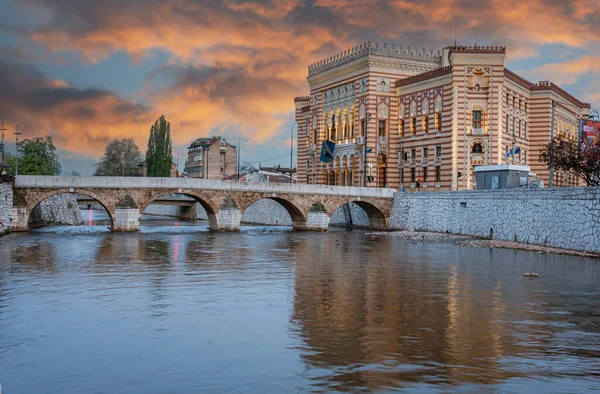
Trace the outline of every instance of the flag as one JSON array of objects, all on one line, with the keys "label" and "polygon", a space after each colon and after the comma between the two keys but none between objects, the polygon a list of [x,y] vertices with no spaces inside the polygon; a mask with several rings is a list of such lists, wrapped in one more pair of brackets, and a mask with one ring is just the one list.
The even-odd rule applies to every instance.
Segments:
[{"label": "flag", "polygon": [[335,147],[335,143],[331,141],[323,141],[322,146],[321,152],[320,159],[322,162],[329,163],[330,160],[333,159],[333,154]]},{"label": "flag", "polygon": [[514,152],[515,155],[519,153],[521,150],[521,148],[519,147],[517,147]]},{"label": "flag", "polygon": [[372,148],[370,148],[365,152],[367,153],[371,153],[372,152]]}]

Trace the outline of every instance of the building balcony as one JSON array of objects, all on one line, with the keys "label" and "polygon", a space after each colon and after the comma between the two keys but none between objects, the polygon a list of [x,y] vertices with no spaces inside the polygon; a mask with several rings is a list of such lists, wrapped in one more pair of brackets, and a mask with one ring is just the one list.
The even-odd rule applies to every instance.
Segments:
[{"label": "building balcony", "polygon": [[424,157],[422,160],[422,162],[423,164],[428,163],[428,157]]}]

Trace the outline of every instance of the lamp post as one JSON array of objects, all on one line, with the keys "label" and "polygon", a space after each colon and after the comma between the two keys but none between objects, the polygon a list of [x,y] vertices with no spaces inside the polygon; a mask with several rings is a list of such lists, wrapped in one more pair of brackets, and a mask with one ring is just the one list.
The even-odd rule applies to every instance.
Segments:
[{"label": "lamp post", "polygon": [[19,154],[18,150],[19,136],[20,135],[23,133],[19,132],[19,125],[16,126],[16,131],[14,134],[16,137],[16,153],[15,172],[15,176],[19,175],[18,174],[18,162]]},{"label": "lamp post", "polygon": [[363,171],[363,187],[366,187],[366,181],[367,177],[366,173],[367,163],[367,152],[368,130],[368,125],[370,121],[371,117],[371,113],[366,113],[365,118],[366,120],[364,130],[364,140],[363,142],[364,146],[364,150]]},{"label": "lamp post", "polygon": [[600,112],[596,110],[591,110],[589,114],[587,115],[588,119],[600,120]]},{"label": "lamp post", "polygon": [[292,182],[293,169],[292,171],[293,164],[293,137],[294,125],[297,125],[297,123],[298,122],[294,121],[291,126],[290,143],[290,185]]},{"label": "lamp post", "polygon": [[2,163],[2,165],[5,161],[4,142],[4,131],[8,130],[4,127],[4,119],[2,119],[2,122],[0,128],[1,133],[0,148],[0,163]]},{"label": "lamp post", "polygon": [[241,141],[248,141],[248,139],[243,137],[239,137],[241,138],[238,138],[237,155],[237,179],[239,182],[240,178],[240,169],[241,149]]}]

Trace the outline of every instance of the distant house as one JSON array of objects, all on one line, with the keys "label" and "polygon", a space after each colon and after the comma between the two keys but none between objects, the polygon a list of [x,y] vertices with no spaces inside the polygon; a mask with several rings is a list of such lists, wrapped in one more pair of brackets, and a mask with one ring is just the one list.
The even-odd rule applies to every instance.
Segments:
[{"label": "distant house", "polygon": [[[240,179],[241,181],[252,182],[259,182],[282,183],[290,183],[290,172],[289,168],[273,167],[261,167],[260,169],[255,171],[252,173],[241,176]],[[292,169],[292,183],[296,183],[295,173],[297,169]]]},{"label": "distant house", "polygon": [[224,139],[220,137],[213,137],[209,138],[199,138],[192,142],[188,148],[188,157],[185,170],[184,170],[188,177],[193,178],[216,179],[225,180],[230,178],[234,175],[236,175],[235,179],[237,180],[237,147],[230,144]]},{"label": "distant house", "polygon": [[[141,162],[138,166],[139,171],[138,176],[146,177],[147,175],[147,165],[145,161]],[[176,163],[172,163],[170,175],[170,177],[178,177],[178,172]]]}]

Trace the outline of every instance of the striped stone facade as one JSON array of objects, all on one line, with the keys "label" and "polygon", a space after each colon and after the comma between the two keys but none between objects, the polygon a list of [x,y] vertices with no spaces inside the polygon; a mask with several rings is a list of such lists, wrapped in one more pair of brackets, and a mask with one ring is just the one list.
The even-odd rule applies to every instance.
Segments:
[{"label": "striped stone facade", "polygon": [[[296,119],[298,126],[298,181],[302,183],[401,188],[424,191],[475,189],[474,166],[514,163],[531,166],[533,172],[548,185],[548,170],[538,159],[541,148],[550,141],[550,132],[552,101],[557,101],[555,117],[556,132],[577,133],[577,119],[588,112],[590,107],[550,82],[531,83],[504,67],[505,47],[470,47],[454,46],[435,51],[369,42],[310,66],[308,78],[311,96],[295,97]],[[335,141],[334,159],[327,164],[319,160],[323,140]],[[555,172],[554,186],[575,186],[577,181]],[[503,157],[507,151],[516,147],[522,148],[520,153],[507,159]],[[367,152],[365,161],[365,134]]]}]

